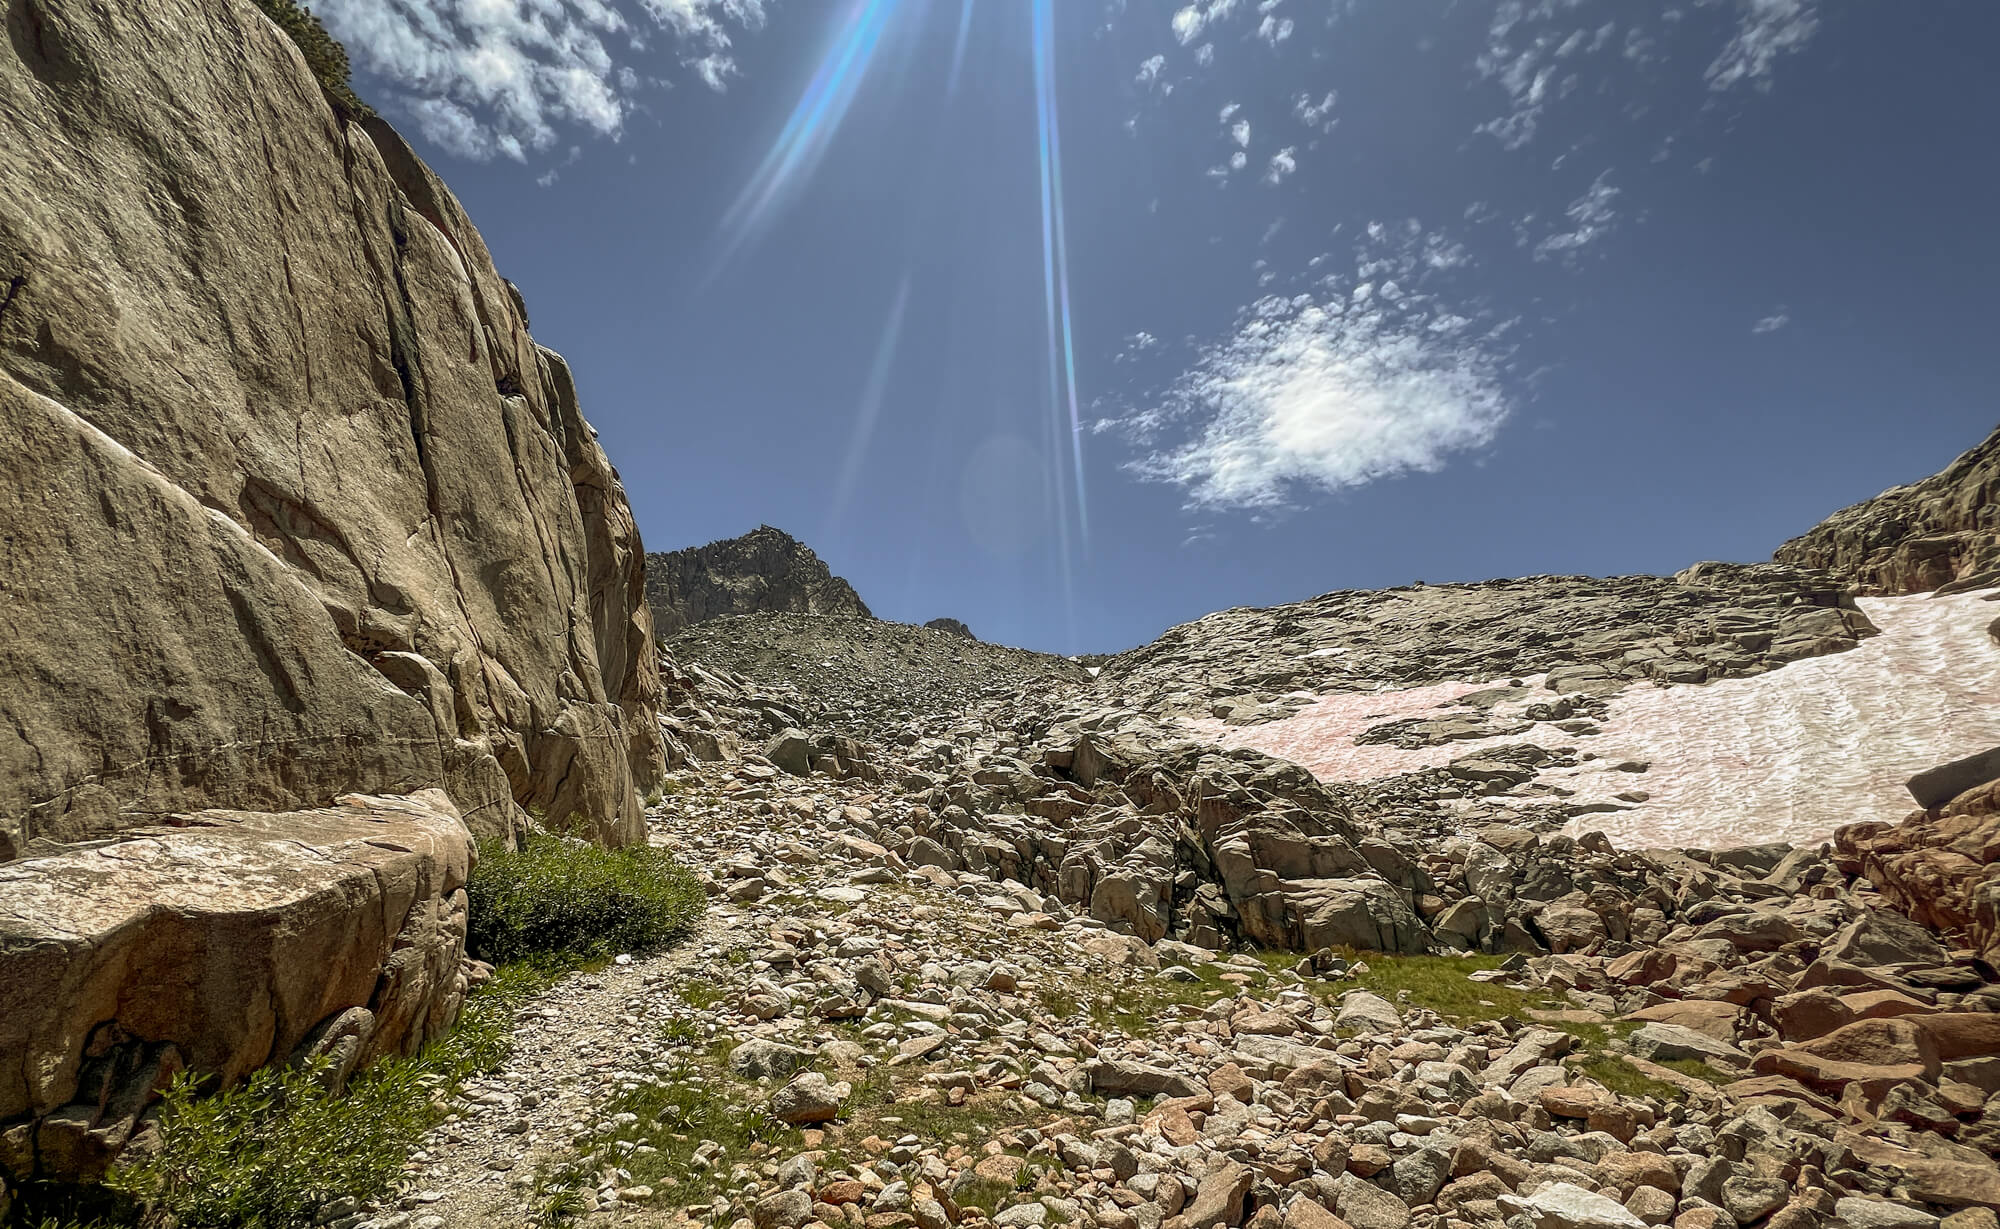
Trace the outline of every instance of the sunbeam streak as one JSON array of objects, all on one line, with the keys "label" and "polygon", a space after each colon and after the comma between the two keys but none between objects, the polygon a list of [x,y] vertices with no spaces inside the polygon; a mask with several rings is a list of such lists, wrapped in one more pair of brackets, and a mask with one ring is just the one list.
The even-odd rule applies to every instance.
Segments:
[{"label": "sunbeam streak", "polygon": [[972,25],[976,0],[961,0],[960,22],[954,45],[947,90],[949,95],[956,95],[960,82]]},{"label": "sunbeam streak", "polygon": [[1076,520],[1080,544],[1088,550],[1088,508],[1082,458],[1081,426],[1078,414],[1061,162],[1061,144],[1054,67],[1053,0],[1032,0],[1032,7],[1041,182],[1045,296],[1052,395],[1060,436],[1067,435],[1076,503]]},{"label": "sunbeam streak", "polygon": [[839,474],[827,523],[829,537],[836,531],[851,499],[867,454],[884,401],[901,338],[911,287],[911,277],[907,271],[902,278],[879,340],[863,389],[852,437]]},{"label": "sunbeam streak", "polygon": [[770,222],[778,210],[800,190],[831,144],[881,44],[884,32],[902,0],[856,0],[781,132],[725,216],[718,268],[745,242]]}]

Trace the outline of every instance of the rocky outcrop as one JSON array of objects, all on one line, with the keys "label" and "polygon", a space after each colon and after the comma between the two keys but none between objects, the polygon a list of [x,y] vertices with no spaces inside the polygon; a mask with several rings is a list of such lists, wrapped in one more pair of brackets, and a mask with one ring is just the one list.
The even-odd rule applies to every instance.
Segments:
[{"label": "rocky outcrop", "polygon": [[0,57],[0,318],[0,598],[0,678],[0,859],[209,807],[296,812],[308,824],[336,794],[445,788],[476,832],[508,831],[526,806],[606,842],[632,841],[642,829],[635,789],[658,776],[657,677],[642,583],[642,548],[618,478],[581,415],[568,367],[529,336],[524,306],[452,195],[386,124],[337,119],[295,47],[249,0],[163,0],[136,6],[40,0],[13,7]]},{"label": "rocky outcrop", "polygon": [[1969,589],[2000,583],[2000,429],[1938,473],[1838,511],[1806,533],[1783,544],[1774,556],[1778,562],[1829,570],[1870,593],[1896,594],[1925,592],[1950,587]]},{"label": "rocky outcrop", "polygon": [[966,623],[953,618],[942,617],[928,621],[923,626],[927,629],[944,632],[969,640],[978,640]]},{"label": "rocky outcrop", "polygon": [[1169,630],[1149,645],[1110,658],[1100,681],[1150,705],[1206,714],[1221,700],[1246,708],[1290,690],[1365,691],[1451,680],[1484,681],[1547,673],[1552,691],[1612,691],[1632,682],[1698,683],[1762,673],[1790,661],[1843,651],[1876,631],[1840,582],[1826,575],[1789,567],[1703,563],[1670,578],[1546,576],[1369,591],[1337,591],[1298,604],[1226,610]]},{"label": "rocky outcrop", "polygon": [[1897,824],[1874,822],[1849,825],[1835,834],[1836,855],[1845,873],[1867,878],[1890,903],[1924,925],[1962,941],[1991,964],[2000,965],[2000,781],[1970,789],[1940,808],[1915,812]]},{"label": "rocky outcrop", "polygon": [[155,1095],[175,1073],[191,1068],[233,1082],[265,1063],[324,1056],[335,1080],[383,1055],[409,1055],[450,1026],[465,995],[466,880],[473,856],[471,836],[442,790],[404,798],[344,796],[332,807],[301,813],[197,812],[79,850],[0,865],[0,1073],[0,1175],[93,1180],[143,1126]]},{"label": "rocky outcrop", "polygon": [[664,637],[696,623],[726,615],[782,613],[872,618],[871,612],[848,582],[834,575],[812,550],[778,529],[763,525],[749,534],[675,552],[655,553],[647,557],[646,595],[658,633]]}]

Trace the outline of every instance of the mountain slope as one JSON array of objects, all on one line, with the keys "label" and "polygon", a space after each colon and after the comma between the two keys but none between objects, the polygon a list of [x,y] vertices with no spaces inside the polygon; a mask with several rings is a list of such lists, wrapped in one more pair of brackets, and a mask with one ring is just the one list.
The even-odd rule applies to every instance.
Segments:
[{"label": "mountain slope", "polygon": [[1938,473],[1838,511],[1806,533],[1783,544],[1774,555],[1778,562],[1828,569],[1869,593],[1900,594],[1925,592],[1949,586],[1976,588],[2000,582],[2000,433],[2000,428]]},{"label": "mountain slope", "polygon": [[646,594],[657,632],[664,637],[700,621],[727,615],[777,613],[874,617],[848,582],[835,576],[810,548],[778,529],[764,525],[748,534],[678,551],[649,554],[646,561]]}]

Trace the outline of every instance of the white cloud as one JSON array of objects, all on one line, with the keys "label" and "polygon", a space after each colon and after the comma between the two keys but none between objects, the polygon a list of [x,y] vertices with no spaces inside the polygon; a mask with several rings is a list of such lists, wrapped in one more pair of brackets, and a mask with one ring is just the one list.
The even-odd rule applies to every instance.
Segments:
[{"label": "white cloud", "polygon": [[1149,85],[1158,82],[1165,65],[1165,56],[1156,54],[1141,63],[1139,70],[1135,78],[1136,82],[1143,85]]},{"label": "white cloud", "polygon": [[1286,147],[1271,156],[1264,178],[1265,183],[1273,185],[1280,184],[1296,170],[1297,166],[1294,147]]},{"label": "white cloud", "polygon": [[1232,171],[1239,171],[1247,167],[1247,154],[1239,150],[1230,155],[1229,164]]},{"label": "white cloud", "polygon": [[1774,332],[1786,327],[1791,321],[1791,317],[1781,308],[1776,312],[1760,319],[1753,324],[1751,329],[1752,333],[1760,335]]},{"label": "white cloud", "polygon": [[1322,132],[1330,132],[1337,122],[1331,115],[1337,99],[1337,91],[1328,90],[1319,102],[1314,103],[1309,94],[1300,93],[1295,96],[1293,102],[1294,113],[1301,122]]},{"label": "white cloud", "polygon": [[1614,203],[1622,191],[1609,182],[1610,171],[1606,171],[1598,176],[1587,191],[1568,206],[1565,211],[1572,229],[1547,236],[1534,245],[1534,255],[1537,260],[1560,258],[1569,262],[1585,247],[1608,234],[1615,228],[1618,216]]},{"label": "white cloud", "polygon": [[1746,81],[1761,90],[1770,90],[1774,64],[1781,55],[1801,51],[1819,28],[1815,0],[1739,0],[1739,18],[1735,34],[1709,67],[1705,77],[1711,89],[1723,92]]},{"label": "white cloud", "polygon": [[1212,23],[1228,18],[1237,7],[1239,0],[1197,0],[1175,12],[1171,20],[1171,27],[1178,41],[1183,45],[1191,43]]},{"label": "white cloud", "polygon": [[1144,450],[1128,467],[1144,478],[1183,487],[1189,507],[1207,510],[1280,508],[1316,491],[1335,491],[1398,475],[1440,469],[1453,455],[1488,446],[1509,412],[1500,335],[1505,331],[1444,307],[1427,289],[1423,254],[1428,236],[1414,223],[1371,226],[1352,278],[1324,280],[1318,293],[1263,298],[1246,310],[1231,336],[1208,348],[1155,407],[1095,424],[1096,430],[1123,432]]},{"label": "white cloud", "polygon": [[379,81],[363,83],[378,103],[412,117],[427,138],[460,157],[522,159],[556,146],[566,129],[616,140],[645,82],[631,64],[617,61],[641,53],[654,32],[673,42],[684,67],[712,88],[722,89],[737,67],[730,53],[733,35],[763,26],[766,0],[487,0],[433,0],[425,5],[396,0],[321,0],[312,6],[334,35],[345,43],[362,73]]},{"label": "white cloud", "polygon": [[1258,31],[1258,36],[1274,47],[1290,38],[1295,28],[1295,22],[1289,18],[1277,18],[1267,15],[1262,18]]},{"label": "white cloud", "polygon": [[1250,142],[1251,128],[1249,121],[1242,119],[1238,119],[1231,124],[1229,130],[1231,138],[1239,148],[1247,148]]}]

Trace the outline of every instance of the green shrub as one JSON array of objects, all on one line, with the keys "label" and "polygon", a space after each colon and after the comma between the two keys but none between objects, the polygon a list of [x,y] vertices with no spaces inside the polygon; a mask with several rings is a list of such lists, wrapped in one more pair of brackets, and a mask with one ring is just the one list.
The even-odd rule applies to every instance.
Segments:
[{"label": "green shrub", "polygon": [[351,89],[349,58],[343,45],[328,32],[318,18],[297,0],[255,0],[259,8],[287,34],[303,55],[331,106],[344,118],[363,118],[374,113]]},{"label": "green shrub", "polygon": [[469,884],[469,950],[478,958],[498,963],[527,959],[590,959],[655,947],[688,931],[703,912],[706,897],[699,881],[663,850],[642,846],[613,851],[551,835],[529,837],[516,852],[495,843],[482,844],[479,862]]},{"label": "green shrub", "polygon": [[469,1000],[456,1029],[412,1058],[387,1060],[354,1077],[344,1096],[326,1090],[317,1068],[275,1065],[261,1069],[236,1087],[210,1096],[209,1080],[184,1072],[165,1090],[160,1122],[161,1146],[154,1154],[113,1171],[108,1185],[146,1209],[142,1223],[225,1229],[285,1229],[310,1225],[322,1206],[344,1196],[373,1199],[392,1189],[419,1137],[444,1118],[443,1104],[469,1077],[496,1069],[508,1054],[513,1017],[521,1001],[548,982],[543,974],[520,968],[504,970]]}]

